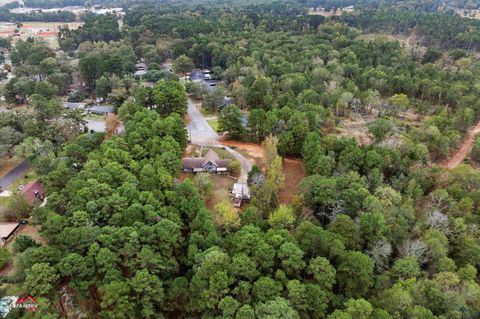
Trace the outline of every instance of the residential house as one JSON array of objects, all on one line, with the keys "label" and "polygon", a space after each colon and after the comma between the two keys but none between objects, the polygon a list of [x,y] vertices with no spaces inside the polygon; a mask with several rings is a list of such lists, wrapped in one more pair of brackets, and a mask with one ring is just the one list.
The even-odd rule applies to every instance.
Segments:
[{"label": "residential house", "polygon": [[210,149],[205,155],[204,157],[196,158],[182,158],[182,164],[184,172],[189,172],[196,173],[201,172],[220,173],[224,173],[228,172],[228,167],[231,161],[232,160],[226,159],[220,159],[217,153]]},{"label": "residential house", "polygon": [[143,70],[138,70],[134,73],[134,77],[142,79],[147,73],[147,71]]},{"label": "residential house", "polygon": [[211,79],[210,71],[208,70],[192,70],[189,76],[189,79],[194,82],[199,82],[205,85],[206,86],[208,91],[212,92],[217,84],[218,84],[218,80]]},{"label": "residential house", "polygon": [[89,113],[100,114],[106,115],[108,113],[115,113],[115,107],[112,105],[93,105],[88,108]]},{"label": "residential house", "polygon": [[75,110],[80,109],[84,109],[86,105],[86,103],[76,102],[63,102],[63,105],[65,109]]}]

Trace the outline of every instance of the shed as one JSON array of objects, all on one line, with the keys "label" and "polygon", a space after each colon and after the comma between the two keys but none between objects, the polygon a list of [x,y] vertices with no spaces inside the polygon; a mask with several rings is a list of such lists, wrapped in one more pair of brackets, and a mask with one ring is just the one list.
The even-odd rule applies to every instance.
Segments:
[{"label": "shed", "polygon": [[4,246],[18,228],[20,225],[20,223],[0,223],[0,246]]}]

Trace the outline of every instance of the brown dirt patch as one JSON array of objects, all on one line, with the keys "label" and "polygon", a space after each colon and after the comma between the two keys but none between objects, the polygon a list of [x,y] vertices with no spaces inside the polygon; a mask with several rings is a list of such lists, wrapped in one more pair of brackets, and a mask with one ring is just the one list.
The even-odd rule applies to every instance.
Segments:
[{"label": "brown dirt patch", "polygon": [[285,185],[281,190],[279,195],[281,204],[288,204],[292,202],[294,198],[297,193],[299,183],[303,180],[306,175],[304,164],[301,160],[285,158],[284,157],[282,165],[285,177]]},{"label": "brown dirt patch", "polygon": [[13,261],[9,261],[2,269],[1,267],[0,273],[0,277],[8,277],[14,274],[15,272],[14,264]]},{"label": "brown dirt patch", "polygon": [[475,138],[476,135],[480,133],[480,121],[474,127],[468,130],[463,141],[462,142],[460,147],[451,155],[440,163],[440,166],[448,168],[454,168],[462,163],[470,153],[472,150]]},{"label": "brown dirt patch", "polygon": [[357,119],[345,119],[340,123],[339,128],[339,134],[337,135],[348,137],[352,137],[356,139],[359,145],[367,145],[373,142],[368,131],[367,125],[372,119],[367,120],[363,118]]},{"label": "brown dirt patch", "polygon": [[0,177],[2,177],[4,176],[19,164],[21,163],[21,160],[17,158],[7,158],[0,159]]},{"label": "brown dirt patch", "polygon": [[222,137],[218,141],[218,143],[227,146],[235,148],[239,152],[248,159],[251,163],[256,165],[260,167],[264,167],[265,154],[263,149],[261,145],[256,143],[240,142],[241,141],[228,140]]},{"label": "brown dirt patch", "polygon": [[38,32],[37,35],[40,36],[56,36],[57,33],[53,31],[40,31],[42,32]]}]

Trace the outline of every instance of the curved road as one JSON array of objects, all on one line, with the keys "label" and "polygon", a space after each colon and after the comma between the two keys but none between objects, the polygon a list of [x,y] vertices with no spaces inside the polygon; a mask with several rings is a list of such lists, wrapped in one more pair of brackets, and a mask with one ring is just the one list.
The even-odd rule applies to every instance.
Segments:
[{"label": "curved road", "polygon": [[188,114],[190,121],[187,127],[191,144],[203,146],[216,147],[225,149],[227,151],[239,161],[241,166],[241,172],[237,182],[241,183],[247,183],[248,172],[250,171],[252,167],[250,162],[242,155],[238,152],[227,146],[218,143],[219,136],[208,123],[205,118],[197,108],[190,98],[188,100]]},{"label": "curved road", "polygon": [[29,161],[25,160],[18,165],[7,173],[7,174],[0,178],[0,190],[5,190],[13,183],[17,180],[27,171],[30,166]]}]

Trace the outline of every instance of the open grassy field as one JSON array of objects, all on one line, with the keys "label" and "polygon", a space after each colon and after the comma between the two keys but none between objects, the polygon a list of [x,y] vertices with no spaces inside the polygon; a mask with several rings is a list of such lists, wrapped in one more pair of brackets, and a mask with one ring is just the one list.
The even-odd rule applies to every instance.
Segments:
[{"label": "open grassy field", "polygon": [[15,37],[15,32],[17,25],[13,23],[7,22],[0,22],[0,36],[6,36],[4,37],[12,36],[16,40],[20,39],[25,40],[29,37],[33,37],[46,43],[53,49],[58,49],[58,43],[57,34],[60,27],[66,25],[71,29],[76,29],[83,25],[83,22],[74,22],[70,23],[58,22],[27,22],[21,23],[22,25],[19,29],[19,35]]}]

